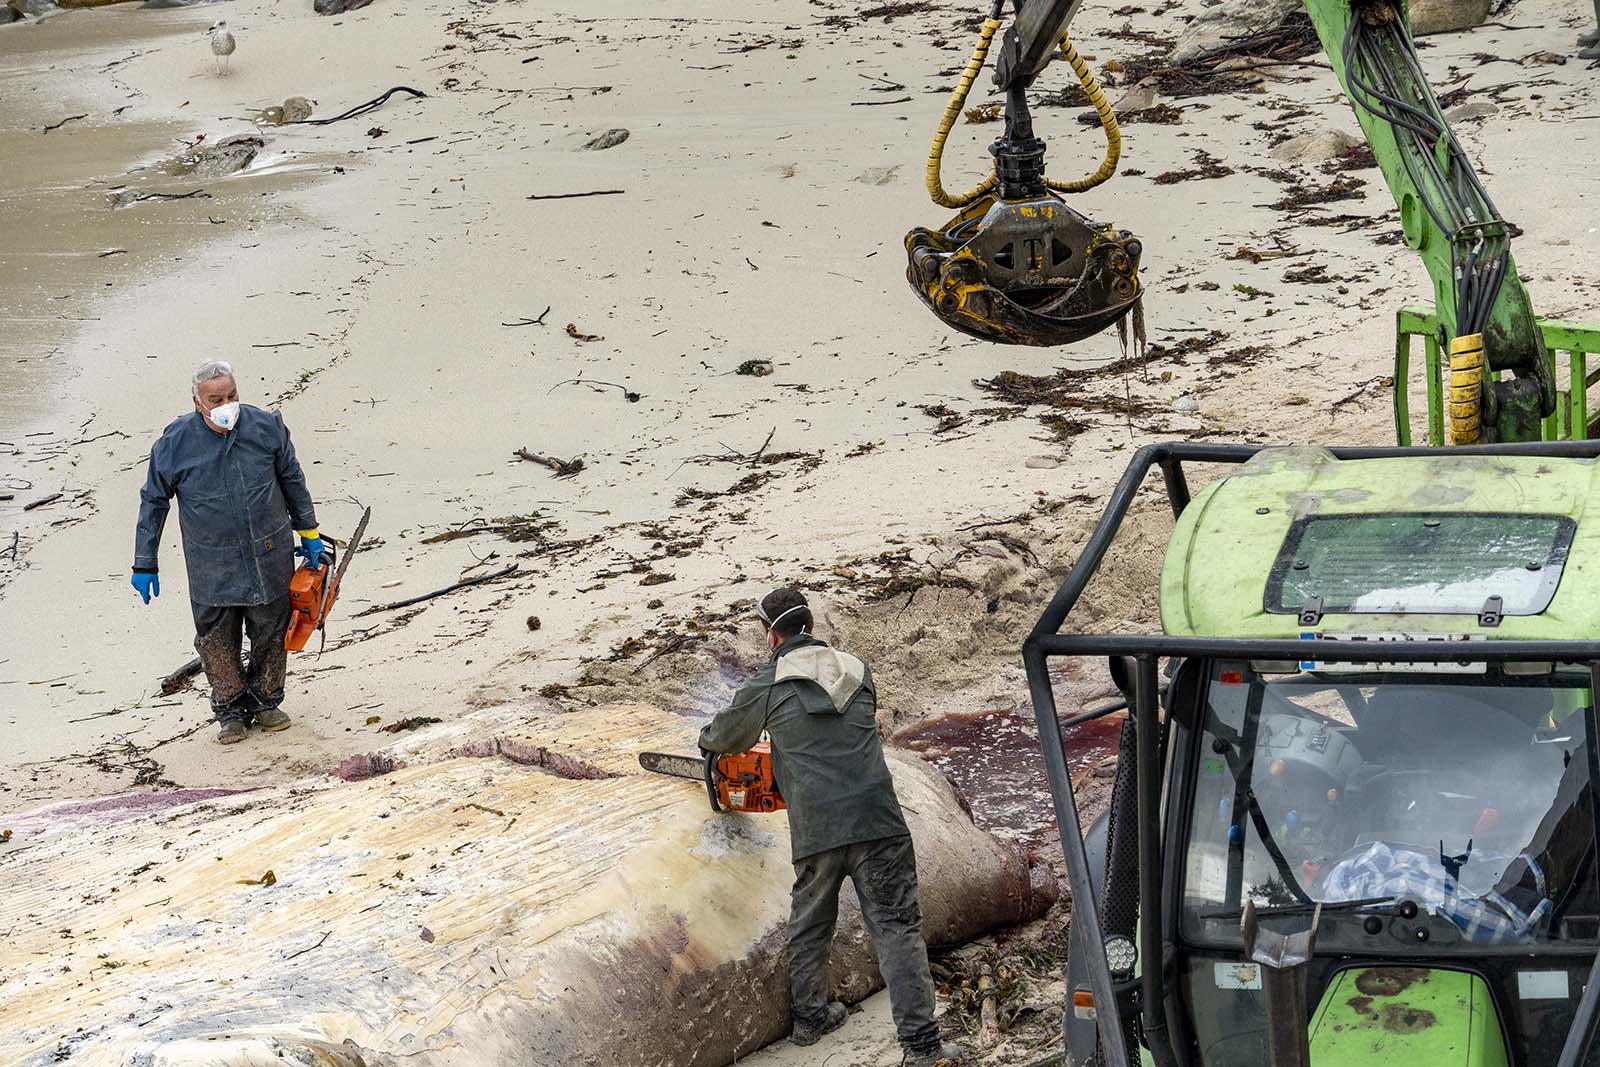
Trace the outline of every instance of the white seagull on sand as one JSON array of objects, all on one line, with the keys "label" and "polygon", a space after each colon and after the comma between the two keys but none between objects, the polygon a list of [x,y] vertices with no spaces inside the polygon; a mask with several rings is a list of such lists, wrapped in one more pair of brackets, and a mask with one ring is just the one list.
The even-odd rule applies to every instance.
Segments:
[{"label": "white seagull on sand", "polygon": [[227,72],[229,59],[236,49],[236,41],[232,34],[228,31],[226,21],[218,20],[208,30],[211,50],[217,62],[217,70],[219,74]]}]

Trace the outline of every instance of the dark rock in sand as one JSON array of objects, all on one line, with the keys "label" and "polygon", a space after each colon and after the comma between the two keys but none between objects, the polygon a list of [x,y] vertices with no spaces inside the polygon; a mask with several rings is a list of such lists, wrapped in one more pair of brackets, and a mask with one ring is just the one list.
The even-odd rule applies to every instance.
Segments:
[{"label": "dark rock in sand", "polygon": [[314,0],[314,9],[318,14],[327,15],[337,15],[362,8],[370,4],[373,0]]},{"label": "dark rock in sand", "polygon": [[7,5],[0,5],[0,25],[4,25],[19,20],[24,17],[19,12]]}]

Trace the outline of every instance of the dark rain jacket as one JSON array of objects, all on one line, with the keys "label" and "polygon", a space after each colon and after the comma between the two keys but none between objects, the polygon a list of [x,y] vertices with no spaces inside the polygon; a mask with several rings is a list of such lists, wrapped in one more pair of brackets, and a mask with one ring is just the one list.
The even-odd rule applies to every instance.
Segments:
[{"label": "dark rain jacket", "polygon": [[173,495],[178,498],[181,530],[192,601],[205,606],[243,606],[264,604],[286,596],[294,565],[294,530],[310,530],[317,526],[312,498],[281,415],[244,404],[235,428],[225,435],[213,431],[196,410],[169,424],[151,451],[147,479],[142,491],[133,569],[156,571],[159,544]]},{"label": "dark rain jacket", "polygon": [[750,748],[767,731],[774,753],[774,775],[788,807],[792,854],[796,862],[819,852],[860,842],[908,834],[884,756],[876,722],[875,692],[869,668],[861,659],[838,651],[805,633],[785,641],[766,664],[701,731],[700,747],[714,752],[738,752]]}]

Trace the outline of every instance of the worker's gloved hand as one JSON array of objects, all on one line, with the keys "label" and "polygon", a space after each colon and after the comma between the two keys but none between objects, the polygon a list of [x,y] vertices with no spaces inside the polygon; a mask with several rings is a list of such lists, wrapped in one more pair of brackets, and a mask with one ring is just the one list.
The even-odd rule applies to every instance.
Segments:
[{"label": "worker's gloved hand", "polygon": [[308,566],[319,566],[324,551],[322,539],[318,537],[302,537],[295,554],[305,558]]},{"label": "worker's gloved hand", "polygon": [[133,572],[131,580],[132,585],[141,596],[144,603],[148,604],[153,596],[159,596],[159,578],[157,573],[151,572]]}]

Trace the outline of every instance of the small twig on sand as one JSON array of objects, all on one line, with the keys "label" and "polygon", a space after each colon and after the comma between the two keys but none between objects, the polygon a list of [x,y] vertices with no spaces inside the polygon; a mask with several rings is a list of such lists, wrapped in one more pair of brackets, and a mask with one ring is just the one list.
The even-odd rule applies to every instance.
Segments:
[{"label": "small twig on sand", "polygon": [[414,98],[427,98],[427,93],[405,86],[396,86],[370,101],[352,108],[338,115],[328,118],[302,120],[301,124],[314,125],[325,125],[356,117],[378,108],[397,92],[409,93]]},{"label": "small twig on sand", "polygon": [[42,507],[62,498],[65,494],[58,492],[24,505],[23,511],[30,511]]},{"label": "small twig on sand", "polygon": [[851,106],[871,106],[888,105],[905,103],[913,101],[913,97],[909,96],[902,97],[890,100],[879,100],[857,101],[851,102]]},{"label": "small twig on sand", "polygon": [[357,613],[358,617],[405,607],[433,599],[467,587],[491,581],[510,575],[518,570],[519,564],[514,563],[493,573],[457,582],[449,586],[411,598],[369,608]]},{"label": "small twig on sand", "polygon": [[142,194],[136,197],[133,202],[156,201],[172,201],[196,198],[211,198],[211,194],[202,189],[198,189],[187,193],[182,194],[160,193],[152,193]]},{"label": "small twig on sand", "polygon": [[643,394],[633,391],[620,384],[586,379],[573,378],[559,382],[547,391],[547,395],[555,389],[568,384],[581,384],[593,387],[602,386],[617,388],[622,391],[625,400],[631,403],[636,403],[641,399]]},{"label": "small twig on sand", "polygon": [[549,194],[535,194],[529,195],[524,199],[531,200],[548,200],[624,194],[626,190],[618,189],[606,189],[581,192]]},{"label": "small twig on sand", "polygon": [[14,563],[18,559],[18,555],[20,540],[20,531],[14,531],[12,543],[6,551]]},{"label": "small twig on sand", "polygon": [[321,947],[326,941],[330,935],[331,931],[324,931],[316,943],[304,949],[299,950],[285,957],[285,961],[294,959]]},{"label": "small twig on sand", "polygon": [[560,478],[570,478],[581,472],[585,466],[583,459],[579,457],[569,460],[563,460],[552,457],[548,457],[533,453],[525,448],[520,448],[514,451],[513,455],[523,460],[533,462],[549,468],[554,472],[553,477]]},{"label": "small twig on sand", "polygon": [[548,305],[541,314],[536,318],[532,318],[524,317],[518,321],[510,322],[500,322],[501,327],[519,327],[533,325],[544,325],[544,319],[552,308]]},{"label": "small twig on sand", "polygon": [[69,122],[83,119],[87,117],[87,114],[80,114],[67,117],[56,123],[43,127],[42,133],[47,134],[62,127]]}]

